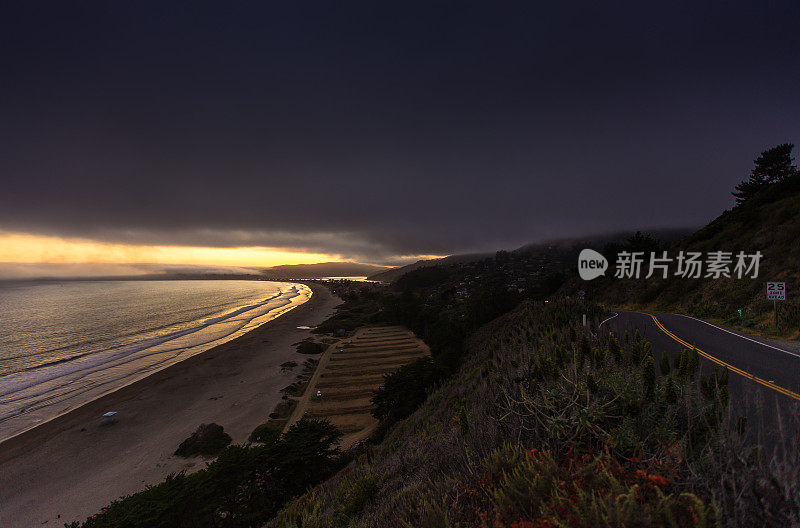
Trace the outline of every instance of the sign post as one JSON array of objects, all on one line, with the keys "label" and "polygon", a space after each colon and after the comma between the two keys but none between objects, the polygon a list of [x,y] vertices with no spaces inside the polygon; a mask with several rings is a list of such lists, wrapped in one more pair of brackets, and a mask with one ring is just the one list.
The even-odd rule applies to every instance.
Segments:
[{"label": "sign post", "polygon": [[[586,292],[583,290],[578,291],[578,296],[581,300],[584,305],[586,304],[585,301],[585,296]],[[582,321],[583,327],[587,327],[587,319],[586,314],[583,314]]]},{"label": "sign post", "polygon": [[778,324],[777,309],[777,301],[786,301],[786,287],[785,282],[766,282],[766,298],[773,301],[774,321],[775,328],[777,329]]}]

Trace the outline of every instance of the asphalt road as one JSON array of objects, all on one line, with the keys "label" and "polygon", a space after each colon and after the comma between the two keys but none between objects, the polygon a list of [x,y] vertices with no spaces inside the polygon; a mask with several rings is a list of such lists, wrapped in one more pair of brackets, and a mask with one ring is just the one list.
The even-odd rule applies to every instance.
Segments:
[{"label": "asphalt road", "polygon": [[701,355],[701,372],[709,373],[714,369],[728,368],[729,382],[733,411],[759,423],[763,431],[781,427],[797,431],[800,418],[800,349],[776,342],[744,335],[727,328],[711,324],[701,320],[676,314],[615,311],[617,315],[603,322],[600,327],[601,331],[613,329],[621,338],[627,330],[631,335],[637,329],[652,345],[657,365],[662,353],[669,354],[671,364],[675,353],[684,348],[695,347]]}]

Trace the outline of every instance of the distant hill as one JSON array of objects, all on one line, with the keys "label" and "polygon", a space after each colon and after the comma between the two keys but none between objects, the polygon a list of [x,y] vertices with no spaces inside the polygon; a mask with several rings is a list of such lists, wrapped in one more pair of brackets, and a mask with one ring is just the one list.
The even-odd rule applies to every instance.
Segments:
[{"label": "distant hill", "polygon": [[[543,249],[581,249],[587,247],[602,247],[608,243],[617,244],[622,243],[635,234],[636,230],[628,230],[601,234],[590,235],[578,237],[563,238],[528,244],[513,251],[516,253],[537,252]],[[665,243],[670,244],[682,239],[692,233],[694,229],[684,228],[662,228],[645,230],[647,234]]]},{"label": "distant hill", "polygon": [[[641,235],[640,231],[621,231],[613,233],[590,235],[582,237],[576,237],[550,240],[544,242],[528,244],[510,252],[515,255],[524,255],[527,259],[547,263],[550,268],[559,269],[564,272],[573,271],[579,254],[582,249],[589,248],[600,250],[611,245],[623,244],[624,242],[637,234]],[[692,233],[691,229],[676,229],[653,229],[644,231],[644,235],[668,245],[680,240]]]},{"label": "distant hill", "polygon": [[414,263],[400,267],[385,269],[368,277],[371,280],[386,282],[394,282],[404,274],[417,269],[429,266],[434,266],[477,261],[486,258],[494,256],[494,253],[476,253],[472,254],[454,255],[436,259],[420,260]]},{"label": "distant hill", "polygon": [[269,278],[282,279],[308,279],[326,277],[365,277],[391,268],[385,266],[348,262],[328,262],[326,263],[287,265],[281,265],[263,269],[261,273]]},{"label": "distant hill", "polygon": [[[680,250],[702,252],[704,261],[708,252],[717,251],[751,254],[759,250],[762,254],[758,278],[706,278],[690,279],[672,276],[666,279],[656,278],[635,280],[614,278],[612,255],[606,255],[611,267],[605,276],[586,283],[577,276],[576,259],[562,293],[573,294],[580,289],[585,290],[587,298],[603,302],[613,306],[627,306],[651,310],[676,312],[714,319],[733,326],[742,326],[769,332],[772,326],[772,302],[765,299],[765,281],[784,281],[787,287],[787,301],[779,303],[780,335],[797,338],[800,324],[800,202],[800,178],[794,178],[785,182],[771,186],[739,206],[725,212],[703,228],[668,247],[668,256],[674,258]],[[742,317],[738,313],[739,308],[743,310]]]},{"label": "distant hill", "polygon": [[[633,235],[635,231],[622,231],[614,233],[594,235],[579,237],[556,239],[540,242],[527,244],[509,252],[514,254],[532,256],[543,259],[551,260],[555,264],[571,262],[573,253],[576,259],[579,251],[584,247],[600,247],[608,243],[620,243]],[[425,267],[474,262],[489,258],[495,258],[496,252],[454,255],[437,259],[421,260],[405,266],[393,268],[371,275],[368,279],[384,282],[394,282],[406,273]],[[649,234],[663,241],[674,242],[691,233],[691,229],[659,229],[647,231]]]}]

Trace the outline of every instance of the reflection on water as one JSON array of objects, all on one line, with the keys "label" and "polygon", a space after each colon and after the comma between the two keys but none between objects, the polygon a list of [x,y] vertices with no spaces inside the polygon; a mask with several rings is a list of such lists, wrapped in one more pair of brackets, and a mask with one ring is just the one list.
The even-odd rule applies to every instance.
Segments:
[{"label": "reflection on water", "polygon": [[45,282],[0,282],[0,440],[192,355],[234,338],[306,301],[312,295],[308,287],[298,284],[258,281],[95,281]]}]

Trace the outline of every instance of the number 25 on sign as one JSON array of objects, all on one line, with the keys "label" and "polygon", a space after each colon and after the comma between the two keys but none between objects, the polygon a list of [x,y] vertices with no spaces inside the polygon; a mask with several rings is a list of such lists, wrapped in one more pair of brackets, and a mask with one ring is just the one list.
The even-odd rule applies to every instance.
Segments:
[{"label": "number 25 on sign", "polygon": [[785,282],[766,282],[766,298],[773,301],[774,315],[774,323],[777,329],[777,300],[784,301],[786,300],[786,287]]}]

